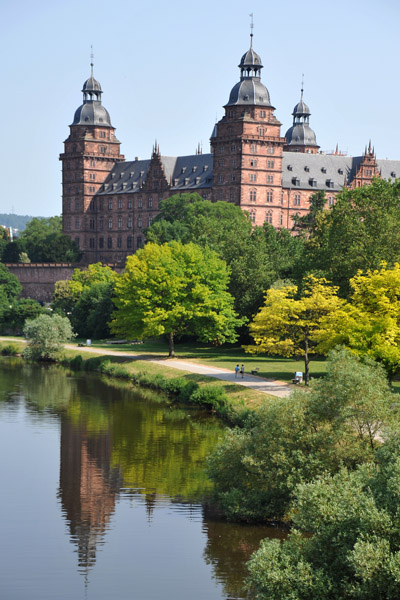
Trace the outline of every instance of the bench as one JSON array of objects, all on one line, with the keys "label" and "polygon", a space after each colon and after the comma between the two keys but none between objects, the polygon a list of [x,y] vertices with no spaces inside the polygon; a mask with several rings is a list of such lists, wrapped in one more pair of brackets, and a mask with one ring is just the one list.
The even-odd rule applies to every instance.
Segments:
[{"label": "bench", "polygon": [[251,375],[258,375],[259,368],[256,368],[250,371]]}]

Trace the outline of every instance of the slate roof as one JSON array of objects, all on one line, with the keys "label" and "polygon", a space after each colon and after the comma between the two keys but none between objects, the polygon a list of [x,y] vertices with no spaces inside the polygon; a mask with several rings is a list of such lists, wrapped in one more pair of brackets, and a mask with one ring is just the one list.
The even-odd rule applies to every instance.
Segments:
[{"label": "slate roof", "polygon": [[[335,155],[313,154],[290,152],[283,152],[282,171],[282,183],[284,188],[312,190],[340,191],[344,185],[348,185],[353,179],[362,160],[362,156],[356,157],[343,156]],[[377,165],[384,179],[393,179],[400,176],[400,160],[391,160],[377,159]],[[315,186],[310,182],[315,182]],[[294,183],[297,179],[298,183]]]},{"label": "slate roof", "polygon": [[[212,186],[213,154],[201,154],[199,155],[191,155],[179,157],[160,156],[168,183],[171,184],[171,190],[176,191],[194,191],[201,188],[208,188]],[[114,194],[123,193],[132,193],[139,192],[141,186],[145,181],[151,163],[150,159],[143,160],[129,161],[116,163],[112,170],[96,195]]]}]

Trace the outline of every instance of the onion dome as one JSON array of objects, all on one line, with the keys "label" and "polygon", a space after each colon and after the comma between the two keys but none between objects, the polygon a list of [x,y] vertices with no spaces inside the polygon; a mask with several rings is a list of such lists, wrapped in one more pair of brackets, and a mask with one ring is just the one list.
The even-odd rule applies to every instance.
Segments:
[{"label": "onion dome", "polygon": [[109,113],[102,105],[101,101],[102,89],[100,83],[93,77],[93,63],[91,66],[91,76],[84,82],[82,90],[83,96],[83,103],[76,111],[72,125],[93,125],[107,127],[112,127]]},{"label": "onion dome", "polygon": [[303,89],[301,89],[301,97],[300,102],[296,104],[292,112],[293,118],[293,125],[288,130],[285,135],[286,141],[286,146],[300,146],[314,148],[319,148],[316,139],[316,134],[309,125],[309,118],[311,114],[309,107],[303,100]]},{"label": "onion dome", "polygon": [[232,88],[227,106],[234,105],[254,105],[271,106],[269,93],[266,87],[260,81],[261,71],[263,67],[260,56],[252,49],[252,35],[250,48],[242,57],[239,65],[240,73],[240,81]]}]

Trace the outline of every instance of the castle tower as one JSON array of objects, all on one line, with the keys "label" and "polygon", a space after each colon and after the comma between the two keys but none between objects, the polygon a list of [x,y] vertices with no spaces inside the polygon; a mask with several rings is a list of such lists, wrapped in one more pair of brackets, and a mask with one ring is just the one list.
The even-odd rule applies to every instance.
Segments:
[{"label": "castle tower", "polygon": [[116,162],[124,160],[124,156],[120,154],[120,143],[115,136],[115,129],[111,124],[109,112],[102,105],[101,99],[102,91],[100,84],[93,76],[93,62],[91,68],[91,75],[83,85],[83,104],[76,110],[73,122],[70,126],[70,134],[64,143],[64,153],[60,154],[60,159],[62,163],[63,232],[75,240],[84,253],[84,263],[96,262],[97,258],[96,238],[97,226],[97,205],[94,196],[104,181]]},{"label": "castle tower", "polygon": [[271,105],[269,92],[261,82],[261,71],[263,67],[260,56],[253,50],[251,33],[250,49],[242,56],[239,66],[240,72],[240,81],[232,88],[228,102],[225,106],[225,115],[215,126],[210,141],[214,156],[213,175],[213,201],[223,200],[235,203],[248,212],[253,223],[259,225],[267,222],[279,227],[279,210],[281,199],[282,148],[285,141],[280,134],[281,124],[274,115],[275,108]]},{"label": "castle tower", "polygon": [[293,124],[285,134],[286,142],[284,150],[287,151],[317,154],[320,147],[318,145],[316,141],[316,135],[309,125],[310,109],[303,100],[303,87],[302,85],[300,102],[293,108]]},{"label": "castle tower", "polygon": [[374,177],[380,177],[380,173],[378,168],[377,161],[374,149],[371,145],[371,139],[369,142],[368,148],[366,147],[359,163],[355,168],[355,173],[349,187],[352,188],[361,187],[366,185],[370,185]]}]

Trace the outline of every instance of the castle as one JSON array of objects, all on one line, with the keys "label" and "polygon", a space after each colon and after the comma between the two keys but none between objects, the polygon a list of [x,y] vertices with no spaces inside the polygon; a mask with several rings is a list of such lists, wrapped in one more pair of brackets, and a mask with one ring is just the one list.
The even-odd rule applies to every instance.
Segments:
[{"label": "castle", "polygon": [[253,49],[251,34],[249,50],[240,59],[240,79],[231,90],[223,118],[216,124],[210,139],[211,153],[202,155],[200,148],[194,155],[174,157],[162,155],[156,142],[150,159],[127,161],[121,152],[109,114],[102,104],[102,88],[93,75],[93,63],[90,76],[83,86],[83,104],[76,110],[64,151],[59,157],[62,162],[63,230],[83,249],[83,263],[103,262],[122,265],[127,257],[144,245],[144,231],[158,214],[161,200],[177,193],[196,192],[206,199],[234,203],[249,213],[251,221],[258,226],[267,222],[278,228],[291,228],[293,215],[307,213],[311,195],[320,189],[326,191],[327,207],[334,204],[336,194],[344,187],[357,187],[369,184],[376,175],[390,180],[400,176],[400,161],[378,160],[370,142],[361,157],[349,157],[337,152],[330,154],[321,152],[309,122],[311,112],[303,99],[303,92],[293,111],[293,124],[283,137],[281,133],[281,124],[275,116],[268,89],[261,81],[262,59]]}]

